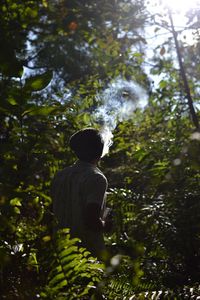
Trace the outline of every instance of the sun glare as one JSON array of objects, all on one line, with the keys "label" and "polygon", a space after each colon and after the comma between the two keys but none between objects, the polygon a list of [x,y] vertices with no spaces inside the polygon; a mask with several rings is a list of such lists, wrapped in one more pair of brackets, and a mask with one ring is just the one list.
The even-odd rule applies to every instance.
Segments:
[{"label": "sun glare", "polygon": [[172,11],[176,11],[185,12],[191,9],[193,9],[200,8],[200,0],[163,0],[159,2],[166,8],[170,9]]},{"label": "sun glare", "polygon": [[[200,12],[200,0],[146,0],[147,6],[150,12],[154,13],[157,16],[158,20],[160,16],[163,20],[165,17],[167,22],[169,20],[169,16],[169,12],[173,18],[173,22],[175,27],[185,27],[187,23],[188,20],[186,16],[186,13],[191,10],[195,11]],[[190,43],[192,42],[193,44],[193,36],[191,36],[191,31],[190,34],[190,40],[192,40]],[[187,39],[188,41],[188,36]]]}]

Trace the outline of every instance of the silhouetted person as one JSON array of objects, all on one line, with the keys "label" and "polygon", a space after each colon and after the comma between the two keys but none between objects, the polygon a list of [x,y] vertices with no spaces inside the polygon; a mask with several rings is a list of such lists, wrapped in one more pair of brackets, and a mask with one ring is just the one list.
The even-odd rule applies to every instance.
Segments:
[{"label": "silhouetted person", "polygon": [[100,132],[98,130],[91,128],[86,128],[75,133],[70,139],[70,147],[74,152],[78,159],[74,164],[58,172],[53,181],[52,187],[53,210],[58,222],[57,229],[66,227],[70,228],[71,236],[80,238],[84,247],[85,247],[95,256],[100,257],[100,255],[105,248],[103,236],[103,230],[105,223],[102,219],[103,213],[105,210],[105,198],[107,187],[107,179],[99,169],[97,166],[102,154],[104,145]]}]

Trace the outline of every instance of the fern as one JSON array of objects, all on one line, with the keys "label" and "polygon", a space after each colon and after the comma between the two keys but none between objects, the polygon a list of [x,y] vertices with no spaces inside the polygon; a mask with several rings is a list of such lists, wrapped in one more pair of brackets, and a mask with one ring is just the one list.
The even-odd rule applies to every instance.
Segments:
[{"label": "fern", "polygon": [[103,274],[103,266],[96,258],[92,257],[89,251],[82,247],[79,247],[78,244],[80,240],[76,238],[70,239],[69,229],[64,229],[58,233],[54,243],[54,247],[53,260],[51,265],[51,269],[48,276],[47,284],[41,294],[41,299],[54,299],[59,300],[66,299],[70,300],[77,299],[89,299],[89,295],[95,292],[97,284],[101,279]]},{"label": "fern", "polygon": [[106,295],[108,300],[146,300],[144,299],[151,300],[160,300],[164,299],[169,300],[196,299],[200,299],[200,287],[198,284],[192,287],[187,286],[173,290],[163,288],[159,290],[153,290],[151,285],[144,286],[140,285],[140,289],[144,288],[144,290],[139,292],[137,287],[134,288],[130,283],[128,283],[125,277],[119,277],[115,276],[111,278],[109,283]]}]

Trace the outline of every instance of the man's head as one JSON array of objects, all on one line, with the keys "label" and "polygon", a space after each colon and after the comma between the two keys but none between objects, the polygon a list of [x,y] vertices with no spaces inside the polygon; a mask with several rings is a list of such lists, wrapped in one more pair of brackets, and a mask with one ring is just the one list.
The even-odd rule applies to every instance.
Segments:
[{"label": "man's head", "polygon": [[83,161],[90,162],[100,159],[103,151],[104,143],[102,139],[102,137],[99,131],[93,128],[86,128],[79,131],[72,135],[69,142],[71,148],[75,153],[78,158]]}]

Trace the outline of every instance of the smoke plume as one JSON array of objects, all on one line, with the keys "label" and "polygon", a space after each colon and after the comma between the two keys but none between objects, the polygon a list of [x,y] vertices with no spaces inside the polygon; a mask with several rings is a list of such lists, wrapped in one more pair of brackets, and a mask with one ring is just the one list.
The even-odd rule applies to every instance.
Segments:
[{"label": "smoke plume", "polygon": [[112,143],[113,134],[112,133],[116,127],[118,123],[123,121],[129,119],[133,113],[137,108],[144,108],[147,103],[147,94],[145,90],[139,85],[135,82],[131,81],[127,81],[119,78],[110,84],[102,93],[97,95],[97,100],[102,104],[95,112],[95,118],[98,123],[102,126],[101,132],[104,140],[105,145],[102,157],[103,156],[108,153],[109,148]]}]

